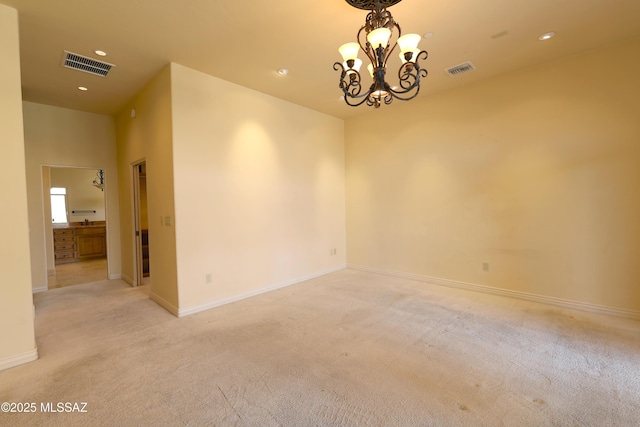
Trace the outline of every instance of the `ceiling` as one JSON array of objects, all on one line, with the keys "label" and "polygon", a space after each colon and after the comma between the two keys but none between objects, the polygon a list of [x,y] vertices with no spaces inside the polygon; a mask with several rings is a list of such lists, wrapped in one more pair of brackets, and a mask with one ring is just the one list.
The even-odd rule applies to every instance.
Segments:
[{"label": "ceiling", "polygon": [[[367,13],[352,7],[343,0],[320,0],[315,2],[284,0],[91,0],[0,0],[19,11],[23,100],[102,114],[115,114],[157,73],[170,61],[336,117],[345,118],[371,110],[368,106],[348,107],[340,98],[339,73],[333,69],[333,63],[341,59],[336,48],[347,41],[353,41]],[[432,37],[422,40],[420,47],[430,52],[424,65],[430,73],[423,82],[419,97],[428,98],[429,94],[640,35],[640,0],[448,0],[404,0],[389,8],[404,33],[433,33]],[[107,77],[94,76],[61,66],[64,50],[98,59],[115,65]],[[453,78],[443,70],[467,61],[472,62],[477,69]],[[538,36],[552,30],[558,34],[548,41],[539,41]],[[394,77],[398,66],[393,63],[387,76]],[[283,77],[275,71],[287,67],[289,74]],[[99,49],[109,54],[100,58],[93,52]],[[87,86],[87,92],[78,91],[77,86]]]}]

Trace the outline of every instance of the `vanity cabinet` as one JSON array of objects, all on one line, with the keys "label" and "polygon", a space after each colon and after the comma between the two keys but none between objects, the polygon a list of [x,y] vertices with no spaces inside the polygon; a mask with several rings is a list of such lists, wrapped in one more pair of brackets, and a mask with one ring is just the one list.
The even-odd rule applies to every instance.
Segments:
[{"label": "vanity cabinet", "polygon": [[64,228],[62,229],[53,229],[54,245],[54,255],[55,263],[58,264],[69,262],[73,262],[77,260],[75,228]]},{"label": "vanity cabinet", "polygon": [[77,248],[77,257],[81,259],[93,257],[104,257],[106,254],[106,228],[103,226],[89,226],[87,227],[79,227],[75,228]]},{"label": "vanity cabinet", "polygon": [[53,229],[55,264],[74,262],[87,258],[100,257],[106,256],[106,227],[98,225],[76,226],[72,226]]}]

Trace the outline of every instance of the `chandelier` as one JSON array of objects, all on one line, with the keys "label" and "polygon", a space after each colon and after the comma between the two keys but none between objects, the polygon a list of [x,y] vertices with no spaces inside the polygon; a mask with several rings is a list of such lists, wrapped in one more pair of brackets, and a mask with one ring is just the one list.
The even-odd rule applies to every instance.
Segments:
[{"label": "chandelier", "polygon": [[[378,109],[382,103],[390,104],[394,98],[406,101],[413,99],[418,95],[420,87],[420,77],[427,77],[427,70],[420,67],[419,59],[427,60],[428,52],[417,48],[421,36],[417,34],[407,34],[403,36],[399,25],[393,18],[387,7],[397,4],[402,0],[346,0],[351,6],[363,10],[369,10],[365,23],[360,29],[357,35],[357,42],[352,42],[342,45],[339,50],[344,62],[335,62],[333,69],[341,72],[339,87],[342,91],[345,102],[351,106],[358,106],[365,103]],[[391,87],[385,80],[388,59],[397,46],[399,46],[399,55],[402,63],[398,71],[398,86]],[[357,57],[360,50],[364,52],[370,63],[367,67],[373,82],[367,91],[363,93],[360,70],[363,61]]]}]

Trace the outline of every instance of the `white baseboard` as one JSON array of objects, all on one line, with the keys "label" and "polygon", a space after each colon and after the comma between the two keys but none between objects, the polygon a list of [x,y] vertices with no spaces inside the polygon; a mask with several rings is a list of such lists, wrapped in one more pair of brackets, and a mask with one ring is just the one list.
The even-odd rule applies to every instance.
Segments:
[{"label": "white baseboard", "polygon": [[180,317],[179,314],[179,309],[158,295],[152,292],[150,292],[149,298],[168,311],[175,316]]},{"label": "white baseboard", "polygon": [[50,276],[55,276],[56,270],[54,269],[48,269],[47,271],[47,275]]},{"label": "white baseboard", "polygon": [[269,292],[293,285],[331,273],[345,269],[347,265],[340,265],[340,266],[287,281],[280,283],[271,285],[248,292],[212,301],[202,304],[178,310],[178,317],[183,317],[191,315],[217,307],[235,302]]},{"label": "white baseboard", "polygon": [[111,280],[116,280],[121,279],[123,278],[122,274],[110,274],[109,276],[108,274],[108,279]]},{"label": "white baseboard", "polygon": [[0,371],[18,366],[27,363],[34,361],[38,359],[38,355],[37,348],[33,349],[33,350],[20,354],[6,358],[0,360]]},{"label": "white baseboard", "polygon": [[48,286],[46,286],[42,287],[32,288],[32,293],[37,293],[44,292],[48,290]]},{"label": "white baseboard", "polygon": [[351,264],[347,264],[347,268],[362,271],[424,282],[438,285],[461,289],[518,299],[588,312],[608,315],[640,320],[640,312],[636,311],[570,300],[518,291],[509,290],[482,285],[420,275]]}]

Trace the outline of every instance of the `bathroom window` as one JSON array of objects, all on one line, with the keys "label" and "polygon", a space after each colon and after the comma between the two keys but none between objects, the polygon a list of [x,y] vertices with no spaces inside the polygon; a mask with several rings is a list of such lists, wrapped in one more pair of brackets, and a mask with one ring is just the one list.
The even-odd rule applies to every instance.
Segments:
[{"label": "bathroom window", "polygon": [[56,187],[52,187],[50,190],[51,204],[51,208],[52,220],[53,224],[64,224],[68,223],[67,215],[67,211],[66,188]]}]

